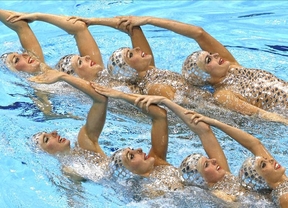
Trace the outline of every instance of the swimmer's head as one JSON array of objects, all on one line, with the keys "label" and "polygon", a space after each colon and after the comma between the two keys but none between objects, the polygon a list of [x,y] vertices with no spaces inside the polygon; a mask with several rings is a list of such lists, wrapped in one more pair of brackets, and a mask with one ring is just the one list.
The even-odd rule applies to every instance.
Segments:
[{"label": "swimmer's head", "polygon": [[124,52],[129,48],[124,47],[122,48],[120,48],[113,52],[108,61],[107,66],[108,71],[111,76],[115,79],[121,80],[124,81],[134,79],[137,77],[137,71],[128,65],[124,58],[125,54]]},{"label": "swimmer's head", "polygon": [[204,156],[201,154],[196,154],[196,153],[188,156],[183,160],[179,168],[186,183],[195,185],[202,186],[205,184],[205,180],[204,179],[201,175],[197,169],[197,165],[200,158]]},{"label": "swimmer's head", "polygon": [[61,58],[56,65],[55,68],[60,71],[66,73],[70,75],[75,75],[75,70],[72,65],[72,61],[71,59],[76,55],[74,54],[70,54],[68,55],[67,55]]},{"label": "swimmer's head", "polygon": [[242,165],[239,172],[239,177],[241,181],[241,185],[247,189],[249,190],[253,190],[255,191],[263,189],[269,189],[269,187],[266,182],[264,178],[260,176],[255,167],[256,161],[256,160],[261,157],[250,157],[246,159]]},{"label": "swimmer's head", "polygon": [[109,166],[111,174],[117,177],[117,178],[124,179],[130,178],[132,175],[132,173],[123,165],[123,161],[122,158],[126,149],[127,148],[122,148],[124,149],[120,149],[113,153],[112,157],[111,155]]},{"label": "swimmer's head", "polygon": [[199,57],[199,55],[204,51],[198,51],[194,52],[187,57],[182,66],[182,74],[186,80],[193,85],[204,85],[206,84],[208,79],[211,78],[209,74],[205,72],[199,67],[197,62]]},{"label": "swimmer's head", "polygon": [[154,161],[155,161],[154,157],[148,157],[145,152],[144,154],[141,148],[135,149],[128,148],[124,148],[124,149],[119,150],[112,155],[111,159],[112,169],[111,167],[112,172],[114,172],[118,175],[125,177],[126,177],[129,172],[135,174],[143,176],[147,176],[154,168]]},{"label": "swimmer's head", "polygon": [[14,72],[25,72],[30,74],[34,74],[38,72],[40,72],[40,66],[41,62],[35,54],[29,51],[24,51],[23,53],[11,52],[2,54],[0,58],[1,62],[10,70]]},{"label": "swimmer's head", "polygon": [[8,55],[13,53],[11,52],[7,52],[9,53],[5,53],[0,56],[0,60],[4,63],[2,64],[8,65],[7,60]]},{"label": "swimmer's head", "polygon": [[69,151],[70,149],[70,141],[64,138],[60,137],[60,135],[55,131],[49,133],[45,132],[39,132],[33,135],[31,139],[32,139],[32,141],[36,147],[50,154],[54,154],[65,153]]}]

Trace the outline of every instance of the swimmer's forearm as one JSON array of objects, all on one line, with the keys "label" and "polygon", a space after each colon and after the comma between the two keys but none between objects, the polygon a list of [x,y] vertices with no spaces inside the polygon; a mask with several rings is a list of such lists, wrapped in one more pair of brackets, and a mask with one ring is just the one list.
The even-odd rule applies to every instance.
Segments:
[{"label": "swimmer's forearm", "polygon": [[121,99],[133,105],[134,105],[135,101],[138,96],[135,94],[131,94],[123,93],[121,92],[117,98],[120,99]]},{"label": "swimmer's forearm", "polygon": [[75,88],[80,90],[84,93],[90,97],[95,101],[93,102],[106,102],[107,100],[108,99],[104,96],[98,93],[91,87],[90,82],[86,81],[83,79],[69,75],[65,73],[63,73],[63,74],[60,78],[61,81],[64,81],[69,84]]},{"label": "swimmer's forearm", "polygon": [[69,20],[69,17],[67,16],[58,15],[43,13],[34,13],[34,18],[39,21],[41,21],[52,24],[58,27],[63,30],[64,30],[68,33],[73,35],[74,34],[80,30],[82,30],[83,25],[85,25],[85,23],[83,23],[80,21],[74,22],[73,20]]},{"label": "swimmer's forearm", "polygon": [[146,24],[150,24],[156,26],[170,30],[176,33],[193,39],[198,43],[202,50],[208,51],[212,53],[219,53],[221,57],[232,62],[236,64],[238,64],[238,63],[233,56],[221,43],[208,33],[201,27],[185,23],[184,23],[174,20],[162,18],[152,17],[143,17],[147,19],[145,20]]},{"label": "swimmer's forearm", "polygon": [[[165,119],[167,118],[166,111],[166,110],[155,105],[150,105],[147,113],[146,109],[147,109],[145,105],[143,106],[137,105],[137,107],[142,109],[142,112],[154,119],[158,118],[163,119],[163,118]],[[141,95],[135,94],[131,94],[123,93],[121,92],[118,97],[118,98],[123,100],[131,104],[131,105],[135,105],[135,100]]]},{"label": "swimmer's forearm", "polygon": [[117,28],[119,21],[117,18],[89,18],[89,21],[90,25],[99,25],[108,26],[113,28]]},{"label": "swimmer's forearm", "polygon": [[266,149],[259,139],[256,138],[250,134],[242,130],[224,123],[215,119],[209,119],[209,124],[223,131],[224,132],[240,144],[247,149],[253,153],[254,155],[265,156],[265,157],[270,156],[270,154]]},{"label": "swimmer's forearm", "polygon": [[276,122],[280,122],[284,124],[288,125],[288,119],[287,119],[280,115],[279,114],[270,112],[260,109],[258,112],[258,114],[260,117],[266,119],[264,120],[268,120]]},{"label": "swimmer's forearm", "polygon": [[146,24],[150,24],[156,26],[170,30],[174,32],[185,36],[191,38],[195,39],[202,34],[203,30],[202,28],[197,26],[185,23],[184,23],[174,20],[162,18],[153,17],[149,16],[151,17],[147,17]]}]

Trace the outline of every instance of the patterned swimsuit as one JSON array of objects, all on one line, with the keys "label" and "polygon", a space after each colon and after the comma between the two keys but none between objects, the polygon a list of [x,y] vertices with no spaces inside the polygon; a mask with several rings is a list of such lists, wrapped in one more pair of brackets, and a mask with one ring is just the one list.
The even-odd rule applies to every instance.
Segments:
[{"label": "patterned swimsuit", "polygon": [[154,68],[147,71],[145,76],[139,80],[138,80],[137,84],[140,90],[141,94],[148,94],[149,88],[153,85],[157,84],[166,85],[170,86],[176,90],[176,96],[188,96],[189,98],[200,99],[204,97],[211,97],[210,93],[206,91],[193,86],[189,85],[182,75],[168,70],[163,70],[155,68]]},{"label": "patterned swimsuit", "polygon": [[222,191],[229,195],[237,196],[241,195],[243,189],[242,188],[239,178],[231,174],[227,173],[226,173],[221,181],[219,181],[213,185],[213,186],[208,189],[212,191],[217,190]]},{"label": "patterned swimsuit", "polygon": [[272,194],[272,199],[275,204],[280,207],[280,197],[283,195],[288,193],[288,181],[285,181],[279,185],[272,191],[271,196]]},{"label": "patterned swimsuit", "polygon": [[173,191],[184,188],[183,187],[183,180],[178,169],[170,165],[160,165],[162,166],[157,166],[150,175],[149,177],[153,182],[149,185],[152,185],[154,188],[155,190],[155,187],[162,189],[167,189]]},{"label": "patterned swimsuit", "polygon": [[270,110],[274,108],[283,109],[288,109],[288,83],[276,77],[272,74],[263,70],[243,68],[231,68],[228,75],[219,85],[219,88],[215,87],[215,90],[222,89],[233,91],[245,99],[251,104],[256,106],[265,110]]}]

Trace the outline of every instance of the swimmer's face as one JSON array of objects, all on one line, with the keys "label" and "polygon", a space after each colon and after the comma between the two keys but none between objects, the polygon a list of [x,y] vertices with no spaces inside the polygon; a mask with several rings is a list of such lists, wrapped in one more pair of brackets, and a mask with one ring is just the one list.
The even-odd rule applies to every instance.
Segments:
[{"label": "swimmer's face", "polygon": [[127,149],[123,150],[122,156],[122,160],[123,164],[125,167],[126,168],[133,173],[141,175],[143,175],[150,172],[153,168],[155,159],[153,157],[149,157],[145,152],[144,154],[141,148],[135,149],[125,148]]},{"label": "swimmer's face", "polygon": [[263,157],[256,157],[255,163],[254,167],[258,174],[264,178],[267,183],[276,183],[280,181],[284,176],[285,172],[285,168],[283,167],[272,158],[268,159]]},{"label": "swimmer's face", "polygon": [[209,159],[203,156],[198,160],[197,167],[197,169],[199,173],[200,173],[207,183],[215,183],[221,180],[224,176],[226,172],[226,171],[219,166],[216,160],[217,159]]},{"label": "swimmer's face", "polygon": [[51,154],[62,153],[64,153],[70,150],[70,141],[64,138],[61,138],[56,131],[55,131],[48,133],[44,133],[41,135],[39,137],[38,143],[41,148],[45,151]]},{"label": "swimmer's face", "polygon": [[71,58],[71,65],[75,72],[79,77],[88,81],[92,81],[93,80],[97,77],[97,73],[102,70],[103,70],[103,67],[100,65],[91,60],[90,56],[85,56],[81,57],[77,55],[76,55]]},{"label": "swimmer's face", "polygon": [[225,72],[229,69],[230,63],[229,61],[226,61],[220,57],[218,53],[216,53],[212,54],[206,51],[202,51],[197,60],[197,64],[200,69],[209,74],[210,74],[211,77],[216,76],[220,73]]},{"label": "swimmer's face", "polygon": [[132,68],[134,68],[139,74],[139,72],[148,70],[152,59],[152,56],[144,52],[138,47],[132,49],[128,48],[125,48],[122,52],[122,56],[123,56],[126,63]]},{"label": "swimmer's face", "polygon": [[25,72],[32,74],[38,72],[40,69],[40,63],[37,59],[36,57],[33,57],[26,53],[18,54],[20,53],[10,53],[8,55],[5,63],[10,70],[15,71],[13,70]]}]

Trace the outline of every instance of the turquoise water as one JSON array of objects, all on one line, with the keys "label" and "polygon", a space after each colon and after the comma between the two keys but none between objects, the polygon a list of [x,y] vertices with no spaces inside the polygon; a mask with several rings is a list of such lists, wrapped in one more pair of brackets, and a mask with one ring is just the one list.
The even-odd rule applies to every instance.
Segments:
[{"label": "turquoise water", "polygon": [[[60,171],[61,166],[56,159],[43,153],[35,152],[29,141],[30,136],[41,130],[51,131],[56,130],[69,140],[75,141],[80,127],[84,124],[84,120],[67,119],[46,119],[30,98],[35,96],[29,82],[22,78],[1,70],[0,99],[1,131],[0,144],[0,176],[2,180],[0,195],[0,207],[188,207],[232,207],[210,196],[206,192],[194,187],[187,188],[184,192],[177,192],[167,196],[149,200],[144,199],[140,201],[134,200],[132,194],[120,185],[110,181],[76,183],[67,179]],[[288,48],[287,12],[288,4],[284,1],[147,1],[104,1],[1,1],[1,8],[22,12],[44,12],[58,14],[90,17],[94,16],[105,17],[121,15],[147,15],[170,18],[202,26],[228,48],[243,66],[264,69],[273,73],[288,82],[287,64]],[[109,155],[115,148],[124,146],[141,147],[146,153],[149,148],[150,125],[146,117],[140,114],[135,118],[134,111],[126,110],[126,105],[114,101],[110,105],[106,124],[101,137],[101,144]],[[231,112],[223,111],[211,112],[211,109],[202,109],[213,116],[245,130],[259,138],[282,165],[288,167],[287,155],[288,127],[275,123],[263,122],[258,119],[238,115]],[[199,49],[196,43],[189,39],[159,28],[151,26],[142,26],[153,50],[157,67],[180,72],[183,60],[192,52]],[[45,55],[46,62],[52,66],[57,62],[58,58],[66,54],[78,52],[73,37],[53,26],[42,22],[35,22],[30,24],[41,44]],[[183,159],[192,152],[203,152],[202,148],[197,137],[186,128],[177,119],[170,115],[170,137],[168,161],[177,167]],[[55,85],[58,92],[50,95],[54,112],[62,114],[70,113],[85,118],[91,102],[76,91],[67,94],[61,85]],[[114,50],[123,46],[131,46],[129,37],[125,34],[103,26],[91,26],[90,30],[98,43],[105,63]],[[243,161],[248,154],[245,150],[219,131],[215,130],[227,156],[232,172],[236,175]],[[9,51],[20,51],[21,47],[16,35],[0,23],[0,54]],[[263,200],[256,200],[252,197],[241,199],[241,207],[274,207],[270,202]],[[53,86],[45,86],[41,89],[53,90]]]}]

